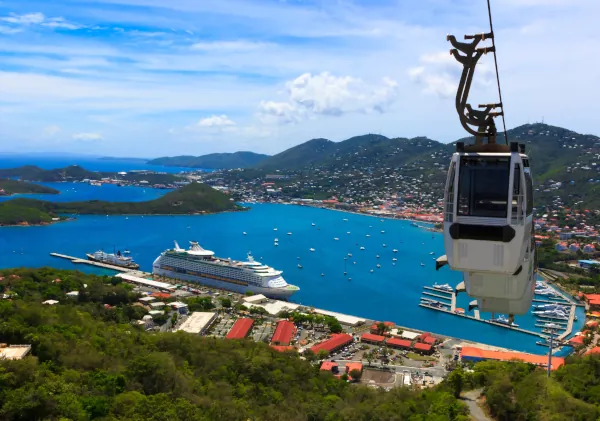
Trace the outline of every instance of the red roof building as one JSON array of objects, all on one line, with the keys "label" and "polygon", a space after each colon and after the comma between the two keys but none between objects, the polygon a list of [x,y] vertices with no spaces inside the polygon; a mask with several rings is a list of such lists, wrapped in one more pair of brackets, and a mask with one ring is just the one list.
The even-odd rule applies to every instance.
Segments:
[{"label": "red roof building", "polygon": [[290,346],[284,346],[270,345],[272,346],[270,347],[279,352],[283,352],[287,351],[294,350],[294,347]]},{"label": "red roof building", "polygon": [[250,318],[239,318],[234,324],[228,333],[225,339],[242,339],[248,336],[248,334],[253,326],[254,320]]},{"label": "red roof building", "polygon": [[271,345],[281,345],[286,346],[290,345],[291,341],[293,337],[296,332],[296,327],[291,321],[283,320],[278,323],[276,329],[271,340]]},{"label": "red roof building", "polygon": [[[370,332],[374,334],[378,334],[379,332],[377,324],[381,322],[377,322],[370,327]],[[395,323],[391,322],[383,322],[386,327],[389,328],[393,328],[395,325]]]},{"label": "red roof building", "polygon": [[339,370],[338,367],[338,363],[333,361],[324,361],[321,365],[320,370],[332,372],[332,373],[337,374]]},{"label": "red roof building", "polygon": [[431,337],[431,334],[429,333],[423,333],[417,337],[417,341],[424,342],[426,338]]},{"label": "red roof building", "polygon": [[426,344],[417,342],[416,344],[415,342],[414,349],[417,351],[422,353],[429,354],[433,352],[433,349],[431,345]]},{"label": "red roof building", "polygon": [[346,334],[333,334],[329,339],[314,346],[310,348],[316,355],[322,349],[330,353],[339,349],[351,343],[353,339],[352,335]]},{"label": "red roof building", "polygon": [[351,376],[349,375],[353,370],[357,370],[361,372],[361,374],[363,370],[363,366],[361,362],[348,362],[346,365],[346,372],[348,375],[349,380],[353,380]]},{"label": "red roof building", "polygon": [[395,348],[406,349],[410,349],[412,344],[411,345],[411,341],[407,340],[404,340],[396,338],[391,338],[386,341],[388,346]]},{"label": "red roof building", "polygon": [[365,342],[370,343],[379,344],[384,342],[386,338],[384,336],[368,333],[364,333],[361,337],[361,342]]},{"label": "red roof building", "polygon": [[423,343],[431,345],[435,345],[437,341],[437,340],[435,337],[431,336],[426,336],[422,341]]},{"label": "red roof building", "polygon": [[570,345],[577,346],[583,345],[584,339],[583,335],[577,335],[579,336],[575,336],[568,341]]}]

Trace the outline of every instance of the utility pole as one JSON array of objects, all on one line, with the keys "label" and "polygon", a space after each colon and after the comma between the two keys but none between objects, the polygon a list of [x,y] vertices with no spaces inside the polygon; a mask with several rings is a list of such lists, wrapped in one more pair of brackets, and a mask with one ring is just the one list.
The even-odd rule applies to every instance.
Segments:
[{"label": "utility pole", "polygon": [[547,376],[549,378],[550,376],[552,364],[552,358],[553,342],[553,338],[555,330],[558,326],[552,323],[549,323],[545,325],[545,327],[550,330],[549,355],[548,353],[548,357]]}]

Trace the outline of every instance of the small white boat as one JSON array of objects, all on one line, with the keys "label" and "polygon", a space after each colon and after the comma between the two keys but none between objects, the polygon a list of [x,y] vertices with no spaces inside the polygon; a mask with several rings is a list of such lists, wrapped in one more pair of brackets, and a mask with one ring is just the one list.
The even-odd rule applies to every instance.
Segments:
[{"label": "small white boat", "polygon": [[275,228],[274,227],[274,231],[277,231],[279,229]]},{"label": "small white boat", "polygon": [[380,256],[378,255],[376,255],[376,258],[380,258]]},{"label": "small white boat", "polygon": [[380,232],[383,234],[386,232],[383,230]]},{"label": "small white boat", "polygon": [[321,273],[322,278],[324,275],[324,273]]},{"label": "small white boat", "polygon": [[436,254],[433,252],[428,253],[431,255],[432,255]]},{"label": "small white boat", "polygon": [[287,235],[292,235],[292,232],[288,232]]},{"label": "small white boat", "polygon": [[303,266],[299,264],[298,265],[297,264],[298,268],[302,269]]},{"label": "small white boat", "polygon": [[425,264],[423,263],[419,264],[422,266],[425,266]]},{"label": "small white boat", "polygon": [[247,235],[247,233],[245,232],[243,232],[243,235]]},{"label": "small white boat", "polygon": [[370,237],[370,234],[366,234],[366,237]]},{"label": "small white boat", "polygon": [[349,219],[345,218],[342,220],[347,222],[348,220]]},{"label": "small white boat", "polygon": [[391,259],[395,262],[396,260],[397,262],[397,258],[396,258]]},{"label": "small white boat", "polygon": [[274,244],[275,247],[278,247],[279,244],[276,242]]},{"label": "small white boat", "polygon": [[315,249],[313,248],[308,249],[311,251],[309,252],[315,252]]},{"label": "small white boat", "polygon": [[337,241],[340,239],[336,237],[335,236],[334,240]]},{"label": "small white boat", "polygon": [[278,238],[276,238],[275,237],[274,242],[278,242]]},{"label": "small white boat", "polygon": [[393,252],[396,253],[399,251],[397,249],[393,249]]},{"label": "small white boat", "polygon": [[315,223],[310,224],[313,226],[315,226]]},{"label": "small white boat", "polygon": [[375,271],[372,269],[371,268],[370,273],[373,273]]},{"label": "small white boat", "polygon": [[361,250],[365,250],[365,247],[361,246],[360,249]]},{"label": "small white boat", "polygon": [[351,232],[347,232],[348,236],[350,233]]},{"label": "small white boat", "polygon": [[379,268],[382,266],[379,264],[377,264],[376,267]]},{"label": "small white boat", "polygon": [[351,257],[352,257],[352,253],[348,253],[348,256]]},{"label": "small white boat", "polygon": [[381,245],[384,247],[386,247],[386,244]]}]

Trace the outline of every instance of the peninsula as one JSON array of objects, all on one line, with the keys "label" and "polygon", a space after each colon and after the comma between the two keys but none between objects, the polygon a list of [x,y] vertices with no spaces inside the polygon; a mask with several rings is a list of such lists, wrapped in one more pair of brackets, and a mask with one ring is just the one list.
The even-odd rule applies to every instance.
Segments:
[{"label": "peninsula", "polygon": [[141,215],[164,214],[196,214],[215,213],[229,211],[239,211],[247,209],[238,205],[227,195],[205,184],[193,182],[154,200],[143,202],[111,202],[94,200],[82,202],[69,202],[61,203],[22,198],[10,200],[0,204],[0,225],[26,225],[48,223],[58,219],[58,215],[65,214],[137,214]]},{"label": "peninsula", "polygon": [[59,194],[61,191],[48,187],[44,186],[12,179],[0,179],[0,196],[9,196],[15,194],[25,194],[29,193],[38,194]]}]

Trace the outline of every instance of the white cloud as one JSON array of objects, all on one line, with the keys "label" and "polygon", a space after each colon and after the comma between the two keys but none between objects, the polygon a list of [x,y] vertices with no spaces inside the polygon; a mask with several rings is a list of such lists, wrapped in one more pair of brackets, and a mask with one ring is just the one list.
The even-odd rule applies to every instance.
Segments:
[{"label": "white cloud", "polygon": [[1,25],[0,26],[0,34],[13,34],[17,33],[22,32],[22,29],[18,28],[13,28]]},{"label": "white cloud", "polygon": [[44,135],[50,137],[54,136],[60,132],[61,132],[61,128],[59,126],[55,125],[51,125],[44,128],[43,131]]},{"label": "white cloud", "polygon": [[83,141],[98,141],[103,140],[103,136],[101,134],[97,133],[76,133],[72,135],[72,139],[74,140]]},{"label": "white cloud", "polygon": [[216,51],[214,52],[227,51],[229,52],[234,51],[243,51],[254,50],[258,49],[263,48],[270,45],[266,43],[246,41],[244,40],[239,40],[237,41],[226,41],[206,42],[202,42],[194,43],[190,48],[194,50],[205,51]]},{"label": "white cloud", "polygon": [[[46,17],[43,13],[37,12],[35,13],[31,13],[19,15],[13,13],[9,16],[0,18],[3,21],[14,25],[21,26],[38,25],[51,28],[65,29],[72,30],[80,29],[84,26],[66,21],[63,17],[46,18]],[[20,29],[13,28],[13,32],[15,29],[18,33]]]},{"label": "white cloud", "polygon": [[320,115],[337,116],[352,113],[371,113],[375,112],[384,113],[396,99],[398,95],[398,83],[390,78],[383,78],[381,85],[377,86],[370,85],[358,78],[350,76],[336,76],[326,72],[314,75],[306,73],[293,80],[286,83],[286,93],[289,98],[285,102],[265,101],[260,102],[260,114],[263,119],[275,118],[282,123],[288,123],[295,122]]},{"label": "white cloud", "polygon": [[208,127],[230,126],[234,126],[236,123],[230,119],[225,115],[216,116],[218,115],[212,115],[212,116],[198,120],[197,126]]},{"label": "white cloud", "polygon": [[0,18],[0,20],[11,23],[16,24],[22,25],[39,24],[44,22],[45,18],[44,14],[37,12],[39,13],[31,13],[20,15],[15,14],[11,13],[9,17],[4,17]]},{"label": "white cloud", "polygon": [[[422,87],[424,93],[437,95],[442,98],[449,98],[455,96],[463,67],[458,63],[454,57],[447,52],[441,52],[439,53],[422,55],[419,59],[420,65],[409,69],[408,76],[412,82]],[[485,61],[484,55],[477,64],[473,80],[473,86],[486,87],[492,83],[494,75],[491,65]]]}]

